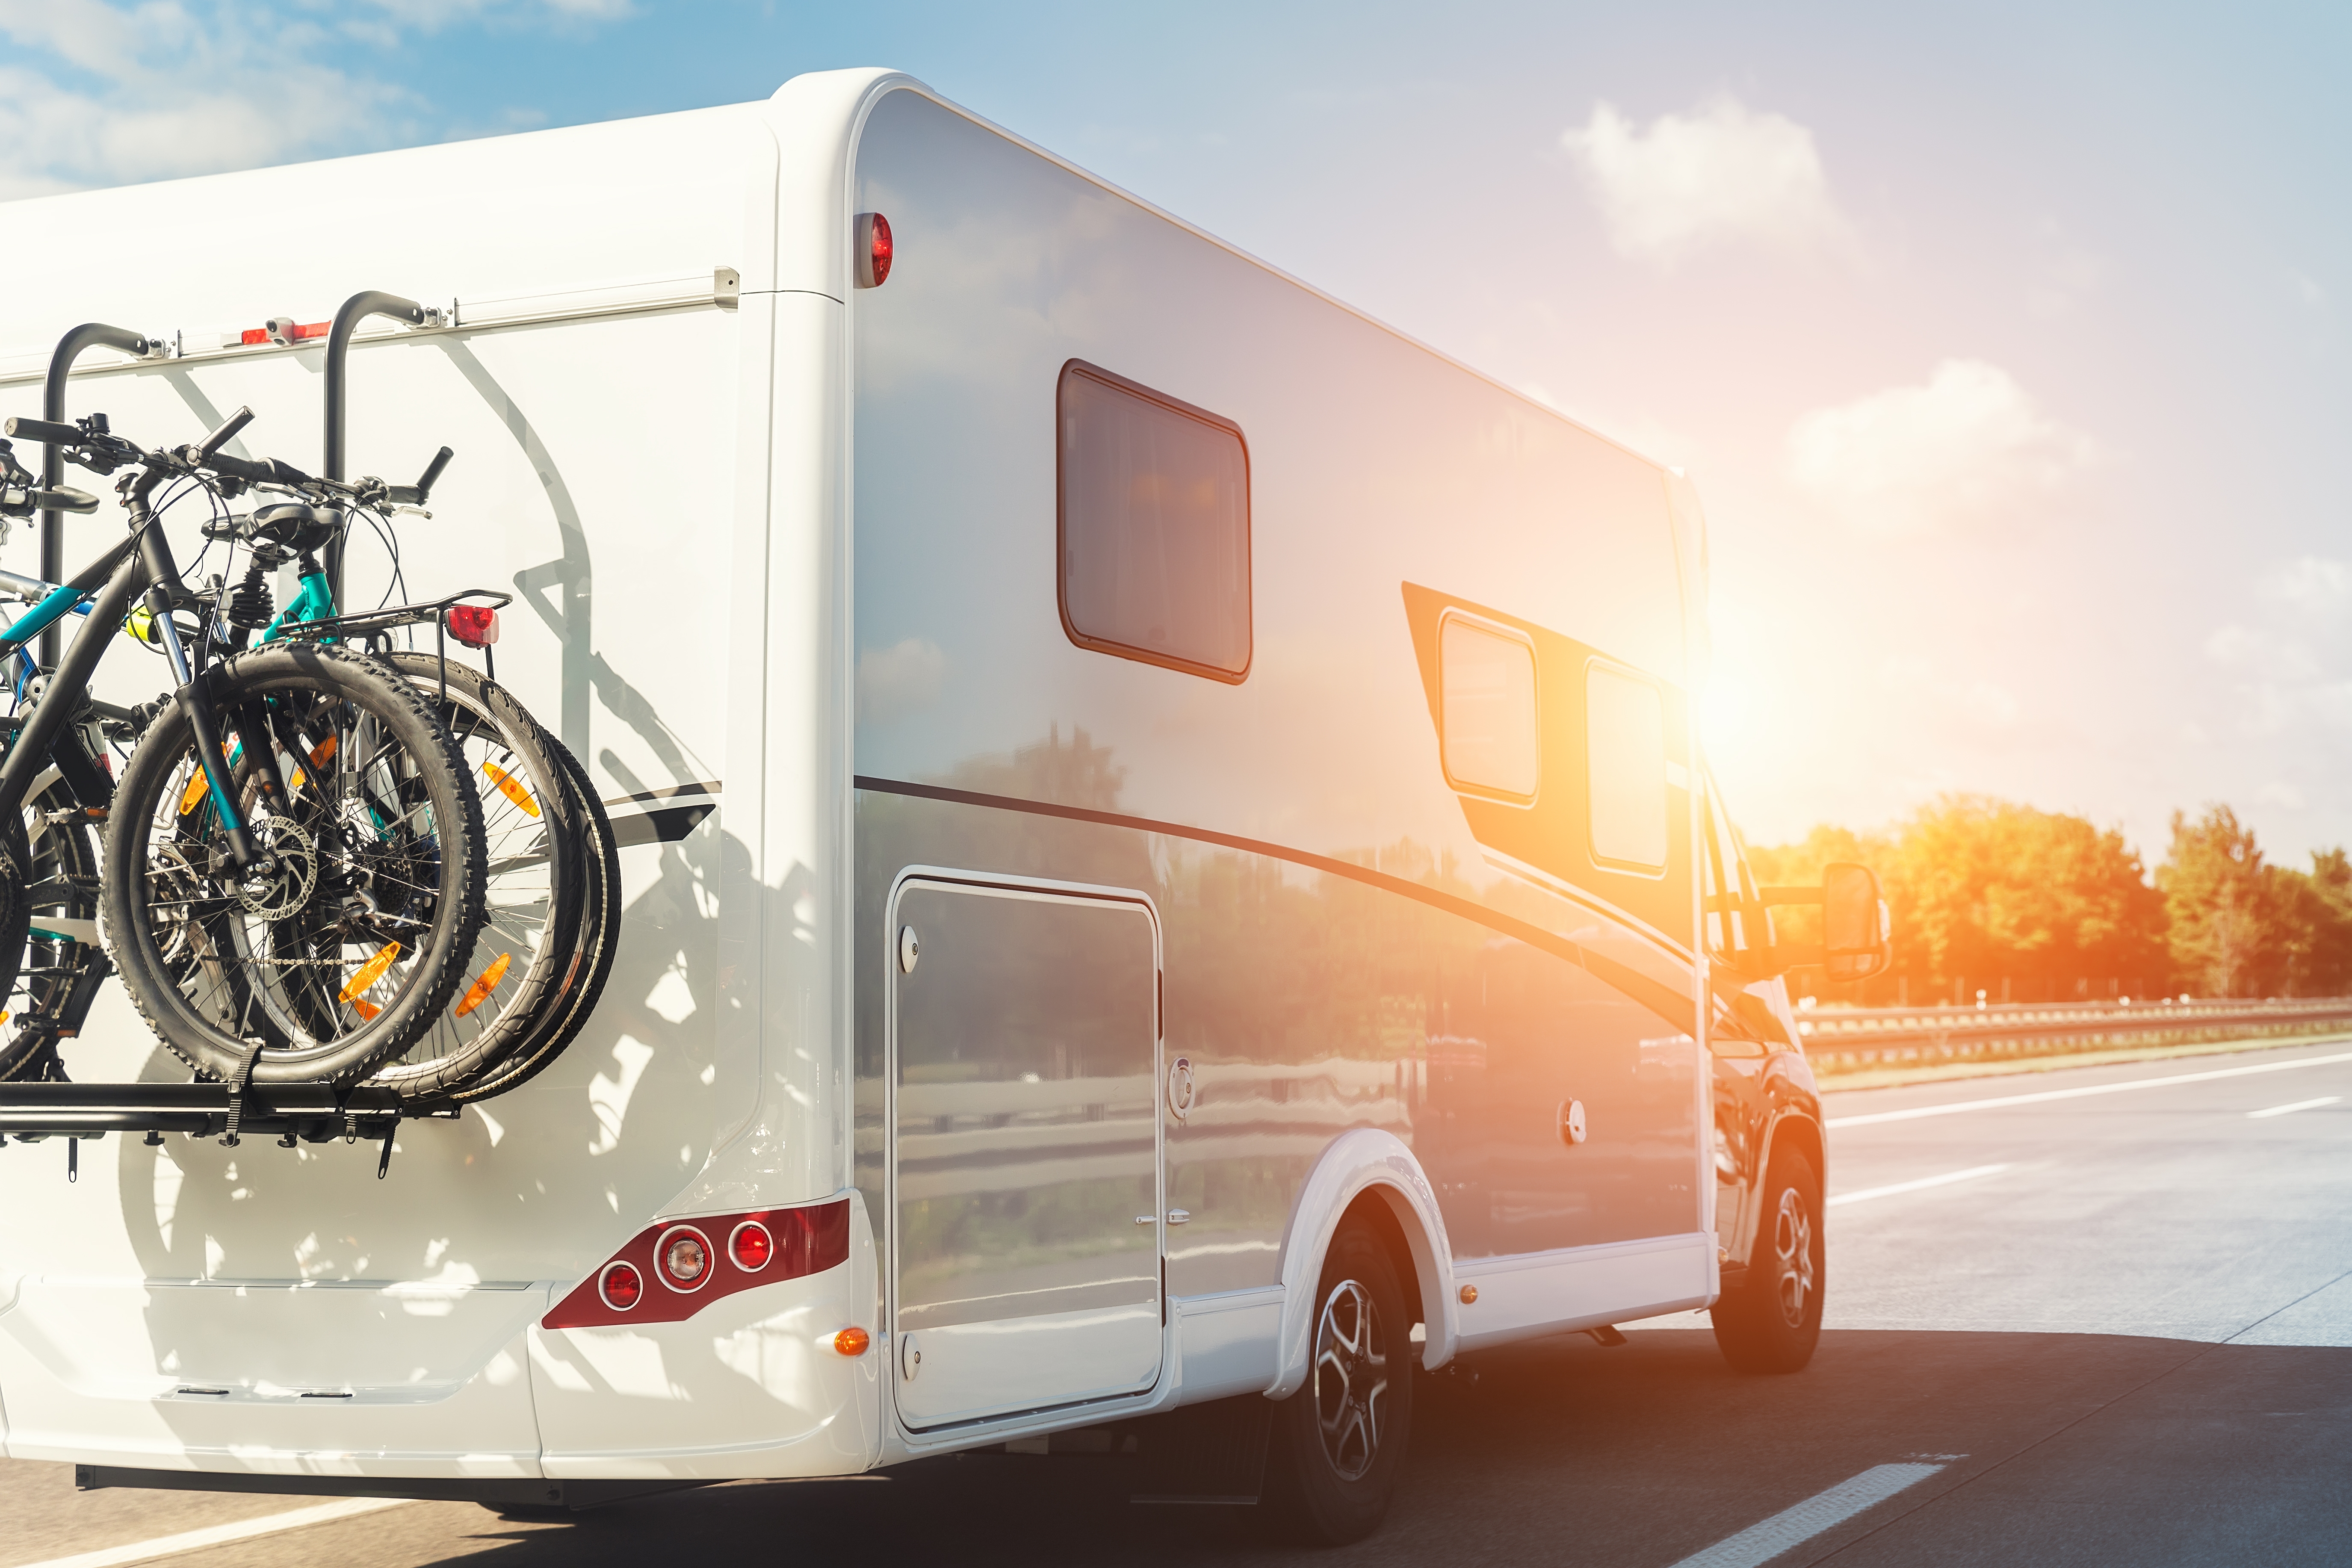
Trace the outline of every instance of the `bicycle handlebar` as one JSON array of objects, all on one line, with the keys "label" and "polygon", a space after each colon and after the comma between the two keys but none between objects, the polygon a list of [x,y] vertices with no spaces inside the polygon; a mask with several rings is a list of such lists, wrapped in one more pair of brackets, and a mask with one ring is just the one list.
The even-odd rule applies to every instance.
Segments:
[{"label": "bicycle handlebar", "polygon": [[88,438],[83,431],[73,426],[25,416],[11,416],[0,425],[0,433],[11,437],[37,440],[57,446],[76,447],[82,445]]},{"label": "bicycle handlebar", "polygon": [[254,419],[254,414],[248,405],[241,405],[219,426],[208,435],[196,446],[197,460],[200,465],[209,464],[222,447],[234,437]]}]

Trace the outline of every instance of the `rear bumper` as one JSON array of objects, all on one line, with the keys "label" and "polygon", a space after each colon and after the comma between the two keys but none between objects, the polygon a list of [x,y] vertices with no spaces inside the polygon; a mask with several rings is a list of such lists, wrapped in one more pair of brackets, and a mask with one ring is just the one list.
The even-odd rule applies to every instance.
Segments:
[{"label": "rear bumper", "polygon": [[861,1204],[855,1203],[850,1258],[839,1267],[724,1296],[684,1321],[558,1331],[540,1323],[570,1284],[446,1289],[23,1279],[0,1317],[0,1455],[132,1471],[489,1483],[538,1480],[668,1482],[859,1473],[880,1458],[878,1352],[845,1358],[831,1343],[843,1327],[878,1328],[875,1252]]}]

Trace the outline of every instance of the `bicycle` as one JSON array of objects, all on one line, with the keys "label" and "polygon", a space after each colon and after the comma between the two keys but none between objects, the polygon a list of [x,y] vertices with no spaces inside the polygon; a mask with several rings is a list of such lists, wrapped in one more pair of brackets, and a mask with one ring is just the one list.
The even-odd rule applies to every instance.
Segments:
[{"label": "bicycle", "polygon": [[[253,418],[242,408],[198,444],[147,451],[111,432],[102,414],[69,425],[12,417],[0,433],[52,444],[71,462],[102,475],[131,468],[115,486],[129,514],[127,535],[0,634],[2,659],[85,604],[92,633],[127,621],[134,598],[169,662],[175,689],[149,709],[108,811],[99,900],[126,990],[164,1044],[201,1073],[233,1082],[347,1082],[411,1047],[455,996],[482,923],[486,850],[481,802],[451,737],[418,689],[375,660],[327,641],[287,638],[245,649],[226,586],[208,600],[184,584],[158,523],[163,510],[189,492],[226,501],[253,489],[292,497],[227,522],[231,537],[300,563],[306,580],[354,506],[421,503],[447,451],[415,487],[316,479],[280,461],[236,459],[219,450]],[[23,715],[0,769],[0,978],[13,988],[29,930],[32,857],[21,814],[39,770],[73,719],[110,636],[79,636]],[[96,499],[76,493],[61,510],[92,511]],[[211,614],[184,629],[180,610]],[[187,480],[158,503],[158,489]]]}]

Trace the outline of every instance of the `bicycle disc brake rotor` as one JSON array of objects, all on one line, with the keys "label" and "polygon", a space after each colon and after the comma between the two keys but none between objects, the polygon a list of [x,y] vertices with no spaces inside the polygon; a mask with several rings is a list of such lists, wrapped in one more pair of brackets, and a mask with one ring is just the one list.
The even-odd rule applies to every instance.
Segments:
[{"label": "bicycle disc brake rotor", "polygon": [[292,819],[281,816],[268,820],[265,836],[274,862],[272,868],[236,885],[234,897],[246,912],[268,921],[288,920],[306,906],[318,884],[319,862],[316,846],[310,835]]}]

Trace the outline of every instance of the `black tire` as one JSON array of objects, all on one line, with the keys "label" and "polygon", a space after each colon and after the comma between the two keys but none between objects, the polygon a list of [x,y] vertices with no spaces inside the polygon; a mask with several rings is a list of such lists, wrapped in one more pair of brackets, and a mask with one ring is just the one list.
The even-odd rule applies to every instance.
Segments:
[{"label": "black tire", "polygon": [[587,832],[588,877],[580,923],[581,945],[530,1034],[500,1065],[450,1096],[459,1103],[483,1100],[518,1088],[555,1060],[584,1027],[608,980],[617,952],[624,914],[617,843],[610,819],[583,764],[551,735],[547,743],[570,778],[572,795]]},{"label": "black tire", "polygon": [[13,856],[22,851],[26,878],[11,900],[23,925],[11,949],[17,962],[0,1012],[0,1082],[39,1074],[47,1061],[43,1049],[59,1037],[60,1021],[69,1014],[78,987],[98,984],[100,946],[83,927],[95,924],[100,896],[97,833],[68,788],[52,773],[36,783],[19,820]]},{"label": "black tire", "polygon": [[1308,1376],[1301,1388],[1276,1406],[1270,1436],[1265,1502],[1270,1522],[1281,1536],[1310,1544],[1341,1545],[1363,1539],[1378,1526],[1390,1506],[1410,1436],[1414,1373],[1409,1337],[1412,1316],[1394,1260],[1375,1228],[1359,1220],[1349,1220],[1335,1234],[1318,1279]]},{"label": "black tire", "polygon": [[1710,1315],[1719,1348],[1733,1369],[1749,1373],[1788,1373],[1801,1370],[1811,1360],[1820,1334],[1826,1279],[1822,1180],[1809,1159],[1797,1150],[1783,1148],[1774,1152],[1767,1170],[1759,1223],[1744,1280],[1720,1296]]},{"label": "black tire", "polygon": [[405,1052],[379,1068],[369,1081],[420,1102],[452,1098],[541,1036],[546,1016],[565,1007],[586,931],[583,920],[594,845],[572,774],[554,755],[562,748],[504,689],[473,668],[427,654],[394,652],[385,661],[431,699],[467,762],[482,801],[487,848],[484,930],[464,968],[468,986]]},{"label": "black tire", "polygon": [[[221,837],[216,814],[195,773],[192,731],[176,702],[161,710],[129,759],[107,826],[102,902],[114,959],[133,1002],[164,1044],[200,1073],[225,1080],[252,1054],[254,1082],[347,1082],[412,1045],[457,995],[483,921],[484,835],[481,805],[455,744],[425,694],[378,661],[331,645],[282,644],[236,655],[206,671],[207,692],[226,728],[239,712],[265,723],[290,793],[284,816],[256,821],[256,833],[293,867],[308,856],[311,878],[297,890],[271,890],[261,911],[212,860]],[[250,805],[257,776],[240,748],[242,781]]]}]

